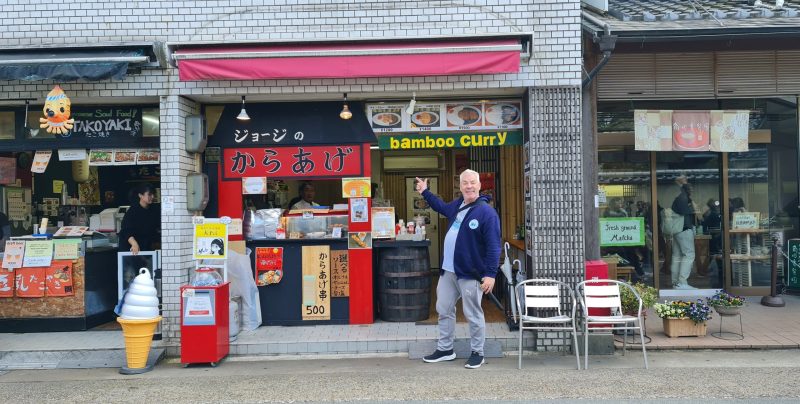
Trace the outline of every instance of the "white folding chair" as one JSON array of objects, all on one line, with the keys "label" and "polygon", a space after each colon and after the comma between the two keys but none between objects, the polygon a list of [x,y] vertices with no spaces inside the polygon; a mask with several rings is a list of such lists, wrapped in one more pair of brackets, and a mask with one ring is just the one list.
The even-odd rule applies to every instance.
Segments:
[{"label": "white folding chair", "polygon": [[[585,362],[584,369],[588,369],[588,341],[589,331],[606,331],[624,330],[623,347],[623,355],[625,355],[628,330],[639,330],[645,368],[648,369],[648,363],[642,327],[642,300],[634,288],[627,283],[608,279],[596,279],[584,281],[578,284],[577,288],[581,297],[584,319],[584,350]],[[620,293],[620,287],[627,287],[638,300],[637,316],[625,315],[622,311]],[[608,309],[612,312],[607,315],[588,314],[590,309]]]},{"label": "white folding chair", "polygon": [[[580,364],[575,320],[576,308],[576,300],[573,290],[565,283],[560,281],[547,279],[531,279],[519,283],[516,287],[517,296],[524,296],[524,299],[516,299],[519,316],[519,355],[518,368],[522,369],[523,334],[525,330],[531,330],[535,332],[540,330],[571,331],[574,342],[573,350],[576,356],[577,368],[580,369]],[[568,292],[570,301],[566,303],[572,306],[569,315],[562,314],[562,288]],[[524,300],[524,309],[522,304],[520,300]]]}]

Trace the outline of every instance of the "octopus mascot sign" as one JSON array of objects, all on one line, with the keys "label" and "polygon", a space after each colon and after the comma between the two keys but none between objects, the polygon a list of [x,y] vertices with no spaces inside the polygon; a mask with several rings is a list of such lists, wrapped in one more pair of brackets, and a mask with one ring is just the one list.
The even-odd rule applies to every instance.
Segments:
[{"label": "octopus mascot sign", "polygon": [[65,134],[69,132],[73,127],[74,123],[74,119],[70,119],[71,111],[71,101],[57,84],[48,94],[43,110],[45,117],[40,119],[40,128],[46,128],[48,133]]}]

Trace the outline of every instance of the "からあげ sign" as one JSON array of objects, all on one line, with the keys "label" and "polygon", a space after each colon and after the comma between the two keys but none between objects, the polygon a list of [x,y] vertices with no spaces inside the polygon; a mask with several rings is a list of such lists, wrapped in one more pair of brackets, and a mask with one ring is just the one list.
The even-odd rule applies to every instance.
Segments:
[{"label": "\u304b\u3089\u3042\u3052 sign", "polygon": [[267,176],[271,178],[310,177],[342,177],[359,176],[362,172],[363,151],[361,145],[343,145],[341,146],[302,146],[243,148],[235,148],[225,149],[223,154],[224,164],[224,178],[260,177]]},{"label": "\u304b\u3089\u3042\u3052 sign", "polygon": [[380,150],[403,150],[478,147],[500,146],[521,145],[523,136],[520,130],[507,131],[466,133],[419,134],[404,134],[382,135],[378,136],[379,144]]},{"label": "\u304b\u3089\u3042\u3052 sign", "polygon": [[613,246],[645,246],[644,217],[633,217],[631,218],[600,218],[600,245],[604,247]]}]

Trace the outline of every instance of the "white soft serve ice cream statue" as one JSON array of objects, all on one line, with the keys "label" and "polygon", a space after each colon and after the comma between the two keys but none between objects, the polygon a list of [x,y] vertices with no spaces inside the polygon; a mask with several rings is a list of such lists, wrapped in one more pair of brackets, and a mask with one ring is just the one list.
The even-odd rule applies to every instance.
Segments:
[{"label": "white soft serve ice cream statue", "polygon": [[125,296],[120,314],[121,318],[130,320],[147,319],[152,319],[159,316],[159,302],[156,289],[153,281],[147,268],[141,268],[138,275],[134,278]]}]

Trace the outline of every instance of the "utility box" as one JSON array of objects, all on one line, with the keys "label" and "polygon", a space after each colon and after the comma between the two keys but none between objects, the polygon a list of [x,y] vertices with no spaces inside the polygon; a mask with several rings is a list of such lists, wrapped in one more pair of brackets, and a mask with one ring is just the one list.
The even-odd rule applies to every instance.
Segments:
[{"label": "utility box", "polygon": [[185,366],[194,363],[209,363],[213,368],[229,353],[229,281],[215,286],[193,286],[185,285],[181,287],[181,363]]}]

